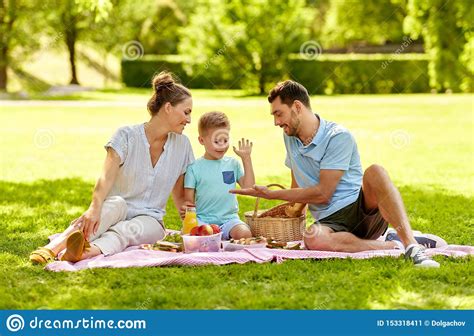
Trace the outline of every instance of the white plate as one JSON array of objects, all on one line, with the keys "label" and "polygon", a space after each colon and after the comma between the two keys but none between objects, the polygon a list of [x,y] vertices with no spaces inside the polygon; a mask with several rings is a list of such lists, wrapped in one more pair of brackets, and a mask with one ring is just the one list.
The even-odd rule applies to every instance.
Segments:
[{"label": "white plate", "polygon": [[223,241],[223,247],[224,251],[236,251],[244,249],[263,248],[267,247],[266,246],[266,243],[261,243],[249,245],[239,244],[235,243],[231,243],[228,241]]}]

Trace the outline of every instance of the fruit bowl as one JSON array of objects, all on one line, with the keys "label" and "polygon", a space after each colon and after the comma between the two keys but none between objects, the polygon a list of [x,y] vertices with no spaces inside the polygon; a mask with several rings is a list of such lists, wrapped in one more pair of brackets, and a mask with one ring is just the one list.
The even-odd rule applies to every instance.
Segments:
[{"label": "fruit bowl", "polygon": [[182,235],[184,245],[184,249],[185,253],[206,252],[219,252],[221,245],[222,232],[211,235],[202,236]]}]

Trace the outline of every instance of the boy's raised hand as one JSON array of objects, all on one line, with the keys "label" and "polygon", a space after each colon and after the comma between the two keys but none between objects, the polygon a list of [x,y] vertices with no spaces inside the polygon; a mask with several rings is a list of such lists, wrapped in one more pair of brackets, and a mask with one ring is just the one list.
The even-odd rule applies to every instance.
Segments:
[{"label": "boy's raised hand", "polygon": [[184,219],[186,212],[187,207],[195,207],[195,206],[194,202],[186,201],[184,201],[180,208],[178,210],[180,216],[182,220]]},{"label": "boy's raised hand", "polygon": [[243,159],[248,158],[250,157],[253,145],[254,144],[247,139],[241,138],[243,139],[239,140],[238,146],[238,150],[234,145],[233,148],[234,152],[241,158]]}]

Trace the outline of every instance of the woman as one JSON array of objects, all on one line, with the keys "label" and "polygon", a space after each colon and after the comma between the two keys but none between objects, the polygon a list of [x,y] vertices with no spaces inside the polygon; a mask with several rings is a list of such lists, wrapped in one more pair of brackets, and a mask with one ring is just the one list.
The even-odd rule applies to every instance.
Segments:
[{"label": "woman", "polygon": [[128,246],[155,242],[165,237],[165,230],[163,219],[167,201],[171,192],[176,206],[180,210],[184,203],[184,173],[188,165],[194,161],[194,157],[189,139],[182,133],[186,125],[191,122],[192,100],[190,90],[175,82],[170,73],[162,72],[154,77],[152,81],[154,93],[147,105],[151,118],[147,123],[119,128],[105,146],[107,153],[102,174],[95,186],[90,206],[84,214],[72,222],[70,227],[48,244],[32,252],[29,259],[34,263],[43,264],[55,259],[60,251],[66,249],[61,259],[73,262],[103,254],[108,255],[123,251]]}]

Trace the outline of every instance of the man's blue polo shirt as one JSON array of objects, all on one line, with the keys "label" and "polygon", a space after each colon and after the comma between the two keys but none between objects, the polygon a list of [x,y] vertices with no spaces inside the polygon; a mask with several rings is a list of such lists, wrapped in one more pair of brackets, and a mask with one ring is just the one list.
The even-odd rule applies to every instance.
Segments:
[{"label": "man's blue polo shirt", "polygon": [[360,158],[355,140],[351,133],[343,127],[333,122],[327,121],[316,115],[320,121],[320,125],[318,130],[312,141],[309,145],[304,146],[298,137],[283,135],[287,153],[285,163],[286,166],[292,169],[296,181],[299,187],[304,188],[314,186],[320,183],[319,178],[321,169],[338,170],[343,170],[344,173],[337,187],[329,204],[310,204],[309,208],[313,216],[316,220],[320,220],[330,215],[357,200],[361,188],[363,175]]}]

